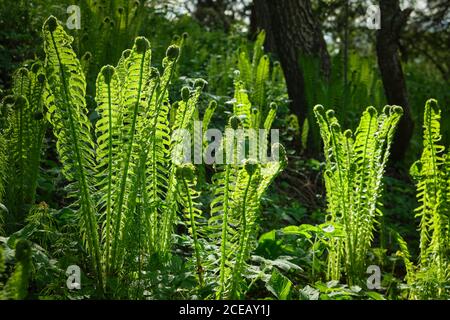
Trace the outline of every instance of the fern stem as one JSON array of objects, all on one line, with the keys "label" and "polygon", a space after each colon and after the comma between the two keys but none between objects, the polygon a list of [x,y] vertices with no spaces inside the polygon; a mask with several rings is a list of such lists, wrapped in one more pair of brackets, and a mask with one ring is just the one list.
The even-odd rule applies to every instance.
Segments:
[{"label": "fern stem", "polygon": [[200,245],[198,240],[197,231],[196,220],[195,222],[193,203],[191,195],[189,191],[189,188],[185,177],[183,177],[182,180],[183,185],[188,202],[188,207],[193,238],[194,242],[194,251],[195,249],[196,262],[198,278],[200,287],[203,287],[203,278],[202,274],[203,272],[201,259],[200,252]]},{"label": "fern stem", "polygon": [[229,187],[230,165],[226,164],[225,167],[225,175],[223,209],[222,233],[221,246],[220,277],[219,299],[223,299],[223,295],[225,290],[225,263],[227,258],[226,255],[226,250],[228,230],[228,223],[229,191]]},{"label": "fern stem", "polygon": [[106,229],[106,273],[108,277],[110,270],[110,249],[111,233],[110,235],[111,229],[111,211],[112,205],[111,201],[112,193],[112,131],[112,109],[111,90],[111,86],[110,81],[107,82],[108,100],[108,124],[109,128],[108,145],[108,183],[107,208],[106,212],[107,216]]}]

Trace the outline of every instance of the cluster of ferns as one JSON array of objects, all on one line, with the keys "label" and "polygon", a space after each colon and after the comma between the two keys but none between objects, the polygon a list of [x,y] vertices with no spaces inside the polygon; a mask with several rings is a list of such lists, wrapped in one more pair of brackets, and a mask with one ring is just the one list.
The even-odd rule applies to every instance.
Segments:
[{"label": "cluster of ferns", "polygon": [[[324,174],[328,206],[327,223],[331,224],[328,248],[328,264],[327,275],[330,280],[344,280],[350,285],[365,285],[368,252],[371,246],[375,231],[382,215],[382,189],[383,175],[389,156],[389,151],[395,134],[395,130],[402,114],[402,108],[395,106],[386,106],[380,115],[373,106],[366,109],[355,133],[348,130],[343,132],[332,110],[325,111],[319,104],[314,110],[323,140],[326,165]],[[421,158],[412,165],[410,172],[417,184],[417,198],[419,205],[414,214],[420,221],[420,254],[417,265],[413,263],[405,240],[397,233],[393,231],[399,247],[397,254],[403,258],[407,274],[405,279],[409,288],[409,299],[444,298],[449,296],[448,286],[450,282],[449,264],[450,256],[450,151],[440,144],[442,137],[440,130],[441,110],[436,100],[430,99],[425,106],[423,126],[423,152]]]},{"label": "cluster of ferns", "polygon": [[[79,230],[85,247],[91,259],[98,291],[108,295],[118,283],[139,282],[150,258],[163,264],[171,257],[176,224],[183,223],[192,239],[192,258],[199,289],[211,282],[218,283],[211,296],[219,298],[240,298],[243,293],[247,261],[256,242],[261,197],[286,163],[284,148],[279,143],[270,146],[281,155],[280,159],[263,163],[253,158],[238,159],[238,137],[234,134],[225,134],[220,148],[231,161],[215,166],[212,181],[213,199],[208,210],[200,200],[201,191],[198,185],[200,165],[175,161],[173,154],[184,141],[176,132],[194,131],[194,121],[200,120],[201,95],[206,81],[198,79],[182,89],[180,101],[171,101],[169,93],[183,39],[179,39],[168,48],[160,70],[152,66],[150,41],[143,37],[136,38],[132,48],[124,51],[116,66],[107,65],[100,70],[96,82],[96,111],[99,119],[92,124],[86,102],[86,81],[82,66],[71,45],[72,39],[54,17],[50,17],[43,25],[45,61],[37,61],[31,67],[18,70],[14,76],[13,95],[3,98],[4,127],[0,137],[2,142],[1,201],[6,212],[2,224],[5,233],[12,233],[23,222],[27,212],[33,204],[45,130],[50,127],[56,140],[56,148],[63,175],[68,182],[67,191],[70,207],[77,212]],[[235,96],[233,110],[224,132],[235,132],[240,129],[270,129],[278,108],[273,104],[267,106],[260,97],[257,109],[251,102],[243,81],[238,77],[235,82]],[[264,84],[269,74],[268,58],[264,56],[252,72]],[[217,104],[212,101],[202,115],[203,129],[207,129]],[[268,136],[258,137],[258,144],[267,150]],[[192,148],[199,151],[207,141],[194,141]],[[263,96],[264,85],[255,88],[255,97]],[[231,144],[233,149],[224,148]]]},{"label": "cluster of ferns", "polygon": [[[280,144],[270,144],[268,135],[257,137],[257,148],[280,153],[280,159],[262,162],[250,157],[238,162],[238,138],[233,134],[225,134],[218,151],[229,161],[214,165],[211,186],[210,205],[201,202],[204,166],[174,161],[173,154],[183,142],[177,131],[195,132],[194,122],[201,120],[204,132],[208,128],[217,106],[213,100],[206,108],[201,108],[205,81],[199,78],[182,89],[180,101],[173,101],[170,91],[183,41],[180,37],[168,48],[160,70],[152,66],[151,43],[144,37],[137,37],[132,48],[125,50],[115,66],[105,65],[98,74],[95,84],[87,84],[84,67],[72,48],[72,39],[54,17],[50,17],[43,25],[45,59],[19,69],[14,75],[12,94],[3,98],[0,113],[0,234],[8,235],[19,229],[34,206],[41,159],[46,131],[51,130],[56,141],[56,149],[64,177],[68,181],[67,198],[78,219],[77,227],[90,258],[97,289],[101,294],[114,297],[117,283],[138,285],[151,258],[162,266],[172,255],[176,225],[183,224],[190,237],[192,267],[199,290],[214,284],[213,290],[204,298],[235,299],[246,297],[248,261],[256,243],[261,200],[266,190],[286,165],[286,153]],[[395,131],[403,112],[401,107],[387,106],[380,112],[371,106],[364,112],[356,131],[343,131],[333,111],[316,105],[314,111],[324,145],[325,165],[324,177],[327,195],[328,251],[327,277],[331,280],[345,281],[350,285],[359,285],[364,280],[367,256],[380,218],[383,177]],[[420,220],[420,257],[417,266],[412,262],[405,242],[398,234],[399,252],[405,262],[411,297],[442,296],[449,281],[449,261],[450,155],[440,143],[440,110],[435,100],[429,100],[425,109],[423,155],[410,170],[416,180],[420,207],[415,211]],[[270,60],[263,52],[264,33],[260,33],[251,60],[245,52],[239,53],[234,96],[225,132],[232,132],[238,129],[270,130],[276,117],[277,106],[268,99],[269,81],[280,68],[276,66],[271,70]],[[17,266],[2,294],[14,298],[24,297],[30,270],[30,243],[19,239],[15,245]],[[86,99],[86,85],[95,86],[97,121],[90,120]],[[198,153],[207,142],[206,138],[192,143],[192,149]],[[0,254],[0,270],[5,265]]]}]

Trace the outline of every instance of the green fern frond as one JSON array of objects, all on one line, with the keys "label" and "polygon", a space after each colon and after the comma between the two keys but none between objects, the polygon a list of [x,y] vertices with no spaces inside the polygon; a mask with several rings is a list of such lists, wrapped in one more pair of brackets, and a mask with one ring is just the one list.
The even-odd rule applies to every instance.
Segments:
[{"label": "green fern frond", "polygon": [[256,75],[254,84],[254,88],[253,99],[254,103],[257,107],[261,108],[261,110],[265,115],[266,101],[266,84],[269,78],[270,70],[270,61],[268,56],[263,56],[260,60],[256,71]]},{"label": "green fern frond", "polygon": [[440,144],[442,137],[440,131],[441,110],[436,100],[431,99],[426,102],[424,115],[423,152],[420,160],[413,165],[411,169],[411,174],[417,179],[417,198],[420,206],[415,210],[416,217],[420,218],[420,269],[434,271],[439,282],[442,283],[447,279],[446,271],[449,263],[448,259],[449,221],[450,221],[448,195],[449,175],[448,156],[444,155],[445,147]]},{"label": "green fern frond", "polygon": [[277,176],[285,169],[288,163],[287,153],[282,144],[277,143],[272,145],[272,152],[278,155],[278,160],[270,161],[266,163],[261,164],[261,179],[260,184],[258,188],[258,199],[261,200],[264,194]]},{"label": "green fern frond", "polygon": [[206,132],[208,129],[213,116],[217,107],[217,102],[215,101],[211,101],[208,106],[203,116],[202,123],[202,128],[203,132]]},{"label": "green fern frond", "polygon": [[245,272],[245,264],[253,244],[253,240],[251,236],[254,234],[258,215],[257,215],[259,208],[258,189],[260,181],[260,169],[258,164],[252,160],[248,160],[239,172],[236,187],[232,195],[235,210],[232,212],[235,218],[239,223],[239,238],[237,244],[235,256],[232,260],[235,261],[231,273],[231,277],[229,286],[229,297],[234,299],[241,298],[242,286],[245,282],[243,276]]},{"label": "green fern frond", "polygon": [[248,129],[252,127],[252,106],[246,89],[243,82],[237,80],[235,83],[235,91],[234,98],[235,100],[233,106],[233,114],[239,118],[242,122],[244,129]]},{"label": "green fern frond", "polygon": [[[117,75],[121,84],[123,85],[125,82],[127,75],[127,67],[126,63],[131,53],[131,49],[126,49],[122,54],[116,67],[116,69]],[[124,86],[120,87],[122,88]]]},{"label": "green fern frond", "polygon": [[46,96],[46,103],[48,107],[48,119],[53,127],[54,134],[57,138],[57,149],[63,168],[62,172],[69,181],[73,182],[73,191],[78,193],[79,199],[77,203],[81,220],[81,229],[89,251],[94,257],[94,263],[98,278],[100,287],[102,287],[102,276],[100,250],[97,228],[97,219],[95,205],[91,196],[92,189],[94,184],[92,171],[95,167],[94,146],[90,133],[91,127],[87,114],[85,95],[86,84],[80,63],[71,47],[72,38],[67,35],[55,17],[51,17],[44,23],[43,31],[46,60],[47,77],[51,94]]},{"label": "green fern frond", "polygon": [[31,83],[28,69],[27,69],[23,67],[21,68],[20,68],[15,72],[13,76],[13,80],[12,91],[14,95],[18,96],[20,95],[25,96],[29,96],[31,89]]},{"label": "green fern frond", "polygon": [[349,284],[359,283],[363,274],[367,253],[373,239],[373,233],[377,223],[380,212],[378,205],[381,194],[382,180],[389,153],[396,127],[402,114],[402,108],[386,106],[383,113],[379,115],[375,108],[369,107],[363,114],[358,128],[354,134],[349,130],[342,132],[339,123],[332,110],[327,111],[321,106],[315,106],[314,111],[324,145],[324,151],[326,162],[326,170],[324,176],[327,194],[328,212],[327,220],[332,223],[343,225],[344,238],[331,237],[329,246],[328,275],[334,280],[339,280],[341,276],[341,264],[344,268]]},{"label": "green fern frond", "polygon": [[252,67],[247,51],[243,49],[242,48],[238,56],[238,62],[239,76],[242,81],[247,84],[249,84],[253,83],[253,72]]},{"label": "green fern frond", "polygon": [[[261,58],[263,57],[264,53],[264,45],[266,38],[266,33],[263,29],[257,36],[256,40],[253,47],[252,67],[252,71],[253,75],[257,74],[257,70],[259,66]],[[252,79],[253,81],[256,79]]]},{"label": "green fern frond", "polygon": [[118,186],[117,199],[114,208],[113,229],[114,237],[111,244],[111,268],[115,269],[120,267],[122,262],[124,248],[118,244],[122,243],[125,236],[123,231],[125,227],[128,209],[127,207],[128,195],[133,194],[137,194],[137,186],[132,179],[134,171],[138,170],[139,144],[139,130],[144,128],[144,122],[146,118],[146,96],[150,82],[151,72],[151,55],[150,44],[147,39],[141,37],[136,39],[132,50],[126,62],[127,73],[122,91],[121,102],[123,110],[122,117],[123,117],[121,130],[122,140],[121,146],[123,151],[123,155],[120,161],[120,170],[118,174]]},{"label": "green fern frond", "polygon": [[403,259],[407,273],[405,278],[408,284],[411,285],[414,283],[415,279],[415,267],[413,263],[411,262],[411,258],[406,241],[402,238],[400,234],[394,231],[394,235],[396,240],[399,245],[400,250],[397,253],[398,257],[399,256]]},{"label": "green fern frond", "polygon": [[233,263],[231,255],[237,251],[237,242],[239,238],[239,234],[235,227],[239,224],[239,221],[233,213],[235,209],[235,202],[232,197],[235,189],[238,173],[238,169],[232,160],[236,157],[236,138],[233,130],[237,130],[240,122],[236,115],[230,118],[221,146],[225,162],[222,166],[217,168],[217,172],[213,175],[212,180],[214,187],[214,197],[210,204],[211,209],[209,223],[210,230],[208,235],[211,240],[218,243],[220,250],[219,256],[216,265],[210,266],[209,269],[215,270],[219,277],[219,285],[216,289],[216,298],[222,299],[228,295],[229,285],[231,274],[230,261]]},{"label": "green fern frond", "polygon": [[12,90],[15,95],[4,98],[1,114],[3,121],[1,130],[4,138],[5,148],[9,150],[7,155],[9,166],[4,169],[4,184],[7,188],[5,196],[5,204],[8,208],[10,213],[5,221],[9,232],[14,232],[23,224],[28,207],[34,204],[38,177],[41,152],[45,130],[45,122],[43,118],[43,96],[46,80],[41,62],[37,61],[31,65],[30,70],[22,68],[15,72],[13,79]]},{"label": "green fern frond", "polygon": [[277,111],[277,106],[275,103],[271,103],[270,106],[270,108],[264,121],[263,128],[264,129],[268,131],[272,128],[273,123],[276,117]]},{"label": "green fern frond", "polygon": [[209,239],[217,244],[220,249],[219,253],[212,253],[218,257],[213,265],[208,265],[207,270],[212,271],[212,276],[219,276],[219,285],[216,289],[216,298],[220,299],[229,298],[242,298],[244,292],[245,276],[247,268],[247,260],[251,251],[254,247],[257,222],[259,218],[261,198],[270,184],[286,164],[286,154],[283,148],[279,145],[272,146],[273,151],[280,153],[280,160],[271,162],[259,164],[254,160],[247,160],[244,165],[238,161],[238,139],[235,130],[242,128],[243,122],[235,115],[230,118],[221,147],[226,160],[225,164],[216,167],[217,171],[213,177],[214,197],[211,203],[211,217],[209,221],[209,229],[208,233]]},{"label": "green fern frond", "polygon": [[188,227],[189,232],[192,237],[193,238],[196,264],[199,286],[203,287],[204,283],[203,276],[203,265],[201,256],[203,251],[199,239],[201,235],[202,226],[204,230],[204,221],[198,200],[200,193],[195,190],[196,184],[194,165],[184,165],[177,168],[177,180],[179,180],[178,187],[178,193]]},{"label": "green fern frond", "polygon": [[95,126],[96,142],[96,153],[98,182],[96,190],[98,193],[98,209],[105,214],[101,218],[103,226],[102,231],[102,241],[104,244],[104,250],[106,266],[110,266],[110,253],[113,233],[112,232],[114,217],[114,204],[117,199],[119,180],[119,169],[121,165],[121,144],[122,114],[120,97],[120,92],[121,84],[115,68],[111,66],[105,66],[101,70],[98,76],[96,84],[96,93],[97,111],[100,117]]}]

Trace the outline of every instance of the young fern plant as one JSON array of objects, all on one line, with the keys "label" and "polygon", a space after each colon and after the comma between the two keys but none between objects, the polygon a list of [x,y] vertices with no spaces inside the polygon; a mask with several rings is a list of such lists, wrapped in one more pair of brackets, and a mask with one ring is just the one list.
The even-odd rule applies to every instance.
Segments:
[{"label": "young fern plant", "polygon": [[[262,122],[265,129],[270,130],[276,113],[276,106],[272,105],[265,119],[262,118],[262,108],[252,108],[246,91],[237,82],[233,110],[233,115],[229,120],[218,154],[223,156],[224,163],[216,166],[216,172],[213,177],[214,198],[211,204],[211,215],[209,222],[208,238],[219,248],[219,253],[212,251],[210,255],[218,257],[207,265],[208,276],[218,279],[218,284],[215,290],[215,299],[239,299],[244,297],[248,262],[251,251],[255,248],[256,236],[258,229],[257,222],[260,216],[260,205],[262,197],[271,183],[287,164],[286,154],[283,147],[279,143],[271,144],[271,154],[278,154],[280,158],[267,160],[268,134],[255,136],[250,133],[259,131]],[[241,139],[248,139],[250,146],[248,152],[239,150]]]},{"label": "young fern plant", "polygon": [[400,245],[399,255],[403,257],[406,266],[407,274],[406,280],[410,287],[410,297],[414,299],[443,298],[448,298],[450,294],[448,287],[450,283],[449,261],[450,245],[450,152],[446,152],[445,147],[441,145],[442,136],[440,130],[441,110],[436,100],[431,99],[426,102],[424,115],[423,130],[423,150],[421,158],[411,166],[411,174],[417,183],[417,198],[420,206],[415,210],[416,217],[420,219],[419,229],[420,233],[420,256],[417,266],[412,261],[405,241],[397,233],[397,239]]},{"label": "young fern plant", "polygon": [[0,160],[3,164],[0,174],[0,179],[4,183],[3,193],[0,186],[0,192],[4,197],[3,202],[9,213],[4,218],[5,228],[8,233],[16,231],[24,222],[26,214],[35,201],[40,160],[46,127],[43,115],[44,109],[43,93],[46,85],[45,73],[41,62],[37,61],[28,69],[24,67],[17,70],[13,76],[12,95],[4,98],[2,109],[4,123],[0,129],[1,138],[5,154],[0,156]]},{"label": "young fern plant", "polygon": [[170,46],[163,61],[164,70],[161,75],[156,68],[151,67],[151,50],[149,41],[142,37],[136,38],[132,49],[124,51],[117,67],[106,66],[101,69],[96,82],[96,98],[99,117],[94,129],[95,137],[91,135],[92,129],[87,116],[85,97],[86,82],[79,62],[70,45],[72,40],[54,17],[50,17],[43,27],[49,84],[46,99],[48,106],[48,117],[58,141],[57,148],[66,178],[70,181],[74,206],[79,213],[81,230],[88,250],[92,257],[100,290],[107,289],[117,280],[129,283],[140,278],[145,261],[151,256],[163,262],[170,253],[173,230],[179,208],[178,199],[191,196],[179,193],[187,190],[178,187],[177,166],[170,154],[181,142],[173,132],[177,129],[185,130],[190,128],[200,95],[205,84],[203,80],[196,81],[193,89],[185,87],[172,123],[170,123],[170,113],[169,88],[179,54],[179,47]]},{"label": "young fern plant", "polygon": [[103,288],[103,277],[101,263],[100,245],[97,227],[98,219],[94,201],[92,195],[95,183],[93,170],[95,166],[94,143],[91,134],[91,124],[87,116],[87,110],[85,98],[86,84],[84,76],[81,69],[81,65],[71,47],[72,38],[68,36],[54,17],[50,17],[44,24],[43,28],[44,48],[46,55],[45,66],[49,85],[45,93],[45,99],[48,110],[47,114],[48,120],[53,128],[53,132],[57,140],[56,148],[63,166],[62,173],[71,183],[70,188],[70,196],[75,199],[75,204],[80,215],[80,224],[84,241],[87,246],[88,252],[92,255],[99,286]]},{"label": "young fern plant", "polygon": [[271,102],[281,105],[285,105],[288,99],[283,71],[279,62],[271,63],[269,56],[264,53],[264,44],[266,36],[263,30],[258,35],[251,51],[246,45],[242,45],[239,50],[232,52],[224,56],[216,56],[211,58],[208,67],[208,77],[209,87],[219,95],[226,96],[232,96],[234,87],[234,95],[238,94],[237,86],[246,92],[248,99],[251,103],[252,108],[259,109],[263,120],[270,109]]},{"label": "young fern plant", "polygon": [[319,126],[324,145],[324,151],[326,164],[324,176],[327,195],[328,211],[327,221],[338,229],[337,235],[330,235],[327,277],[333,280],[341,280],[343,270],[349,285],[359,285],[365,272],[365,264],[368,251],[371,245],[374,230],[381,214],[379,205],[382,188],[382,181],[396,127],[402,115],[402,108],[395,106],[386,106],[381,114],[374,108],[369,106],[362,116],[359,126],[354,134],[348,129],[343,133],[333,110],[325,111],[324,107],[319,105],[313,109]]},{"label": "young fern plant", "polygon": [[269,56],[264,54],[264,44],[266,37],[265,31],[261,31],[258,35],[254,45],[252,58],[250,60],[249,53],[243,47],[238,54],[238,76],[235,80],[235,95],[239,95],[241,90],[245,90],[248,99],[251,103],[252,108],[258,109],[261,116],[258,119],[261,125],[270,110],[270,102],[278,103],[282,100],[285,93],[285,83],[282,69],[277,61],[272,67]]}]

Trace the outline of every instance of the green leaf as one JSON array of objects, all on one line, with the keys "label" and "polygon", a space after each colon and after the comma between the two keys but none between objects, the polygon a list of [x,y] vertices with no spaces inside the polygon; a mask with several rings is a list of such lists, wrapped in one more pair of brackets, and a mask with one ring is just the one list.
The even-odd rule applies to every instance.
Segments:
[{"label": "green leaf", "polygon": [[276,269],[273,270],[273,271],[270,279],[266,285],[266,288],[280,300],[287,300],[291,299],[292,293],[292,282],[286,277],[282,274]]}]

